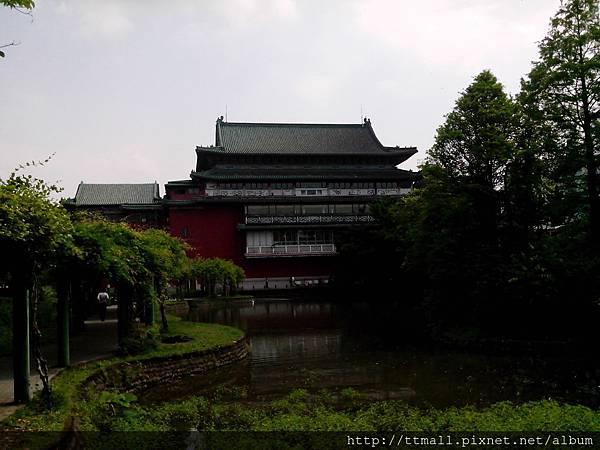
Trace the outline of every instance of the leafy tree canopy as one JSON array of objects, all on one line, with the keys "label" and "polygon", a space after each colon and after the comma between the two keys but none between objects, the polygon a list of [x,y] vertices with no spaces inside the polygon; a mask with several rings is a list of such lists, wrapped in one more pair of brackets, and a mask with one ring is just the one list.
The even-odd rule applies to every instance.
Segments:
[{"label": "leafy tree canopy", "polygon": [[510,156],[512,149],[511,137],[513,124],[514,105],[504,92],[502,86],[491,72],[486,70],[480,73],[457,101],[454,110],[447,115],[445,124],[438,128],[434,146],[429,152],[429,161],[444,168],[447,173],[454,177],[468,178],[474,182],[491,187],[495,186],[502,181],[505,165]]},{"label": "leafy tree canopy", "polygon": [[540,43],[540,58],[530,73],[526,85],[531,101],[539,111],[539,124],[550,128],[554,141],[559,145],[545,156],[554,167],[554,179],[567,194],[569,189],[578,195],[565,195],[566,202],[577,203],[577,196],[585,197],[590,225],[590,233],[593,243],[600,244],[600,209],[597,152],[600,141],[600,128],[597,123],[600,118],[600,20],[597,0],[571,0],[562,2],[557,14],[552,18],[548,34]]},{"label": "leafy tree canopy", "polygon": [[79,251],[77,264],[81,265],[87,273],[87,277],[91,279],[105,277],[119,283],[135,284],[136,280],[146,277],[149,272],[145,265],[145,259],[142,253],[142,244],[136,231],[125,224],[98,220],[85,220],[75,224],[75,241]]},{"label": "leafy tree canopy", "polygon": [[193,277],[200,279],[207,288],[209,294],[214,296],[216,284],[222,284],[234,289],[244,279],[245,275],[243,269],[232,262],[232,261],[219,258],[212,258],[208,259],[198,258],[192,261],[192,266],[191,273]]},{"label": "leafy tree canopy", "polygon": [[153,229],[149,229],[139,233],[139,237],[141,241],[147,267],[163,286],[172,280],[179,280],[188,276],[190,269],[190,262],[186,254],[188,247],[184,242],[162,230]]},{"label": "leafy tree canopy", "polygon": [[0,179],[0,246],[5,252],[2,262],[5,271],[29,271],[42,264],[51,265],[59,254],[73,251],[73,227],[68,213],[58,202],[51,199],[50,195],[61,190],[55,186],[49,185],[44,182],[29,175],[20,175],[16,171],[6,179]]},{"label": "leafy tree canopy", "polygon": [[10,8],[23,8],[31,10],[35,7],[35,1],[33,0],[1,0],[0,3],[1,4]]}]

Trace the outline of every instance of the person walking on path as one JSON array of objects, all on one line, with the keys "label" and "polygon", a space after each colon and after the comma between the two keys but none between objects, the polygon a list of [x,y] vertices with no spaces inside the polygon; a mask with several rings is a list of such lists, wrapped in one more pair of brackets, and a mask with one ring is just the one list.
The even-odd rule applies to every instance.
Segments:
[{"label": "person walking on path", "polygon": [[99,293],[97,297],[99,308],[99,316],[101,321],[104,322],[106,318],[106,311],[108,304],[110,298],[108,293],[103,291]]}]

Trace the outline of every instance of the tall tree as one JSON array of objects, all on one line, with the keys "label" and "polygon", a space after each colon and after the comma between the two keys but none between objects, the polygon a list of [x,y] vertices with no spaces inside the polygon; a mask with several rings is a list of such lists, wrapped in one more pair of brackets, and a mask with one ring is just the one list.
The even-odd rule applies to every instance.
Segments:
[{"label": "tall tree", "polygon": [[486,70],[476,76],[472,84],[465,90],[457,101],[454,109],[446,117],[446,122],[438,129],[434,145],[429,152],[429,160],[443,168],[450,176],[472,181],[492,189],[502,183],[505,165],[511,153],[511,140],[514,106],[504,91],[502,85],[490,71]]},{"label": "tall tree", "polygon": [[547,127],[540,118],[540,113],[536,96],[532,94],[529,80],[522,80],[521,89],[515,100],[514,131],[514,150],[507,164],[504,188],[503,202],[503,215],[502,220],[504,245],[515,251],[523,251],[529,247],[536,238],[535,234],[540,228],[540,224],[549,221],[544,215],[544,207],[545,199],[548,195],[548,187],[544,182],[548,168],[544,161],[544,155],[549,152],[553,153],[557,145],[551,128]]},{"label": "tall tree", "polygon": [[468,191],[474,202],[474,207],[478,211],[481,225],[481,233],[489,238],[490,244],[496,239],[497,217],[499,202],[498,191],[504,187],[506,174],[507,163],[512,156],[514,149],[512,139],[514,128],[514,104],[505,93],[502,86],[491,72],[486,70],[475,77],[474,81],[462,94],[452,112],[447,115],[446,122],[438,128],[434,146],[430,149],[428,162],[441,167],[450,182],[461,186]]},{"label": "tall tree", "polygon": [[[186,254],[188,247],[184,242],[162,230],[150,229],[137,233],[141,241],[146,266],[150,273],[152,280],[152,287],[160,308],[162,330],[168,330],[168,324],[165,309],[165,301],[167,297],[166,289],[170,281],[180,280],[186,277],[190,268],[190,262]],[[154,315],[154,298],[150,298],[147,303],[148,311],[146,315],[147,323],[153,323]]]},{"label": "tall tree", "polygon": [[600,20],[597,0],[565,0],[561,5],[558,11],[551,21],[549,33],[540,43],[540,60],[536,62],[529,76],[531,87],[538,97],[541,110],[544,114],[544,119],[552,123],[559,137],[563,148],[562,155],[570,153],[574,165],[570,169],[574,171],[572,179],[576,179],[575,174],[584,170],[590,236],[592,243],[596,246],[600,245],[600,202],[598,196],[598,167],[596,153],[600,137],[598,122],[600,118]]}]

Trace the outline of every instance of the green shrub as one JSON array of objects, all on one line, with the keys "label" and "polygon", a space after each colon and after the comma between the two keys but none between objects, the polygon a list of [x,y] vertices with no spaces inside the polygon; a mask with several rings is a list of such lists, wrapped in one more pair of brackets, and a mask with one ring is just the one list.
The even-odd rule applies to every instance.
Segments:
[{"label": "green shrub", "polygon": [[157,348],[160,341],[160,333],[157,325],[146,327],[140,325],[132,330],[129,336],[128,336],[121,341],[119,351],[123,355],[137,355],[149,351],[154,350]]},{"label": "green shrub", "polygon": [[[255,431],[368,431],[379,432],[395,430],[434,432],[481,432],[554,430],[559,431],[590,431],[600,428],[600,413],[583,406],[562,404],[554,401],[537,401],[517,405],[505,401],[482,409],[471,407],[440,409],[419,408],[400,401],[386,401],[364,404],[358,409],[339,408],[339,402],[332,403],[322,395],[310,397],[305,391],[299,390],[293,392],[285,398],[265,405],[251,406],[245,403],[216,403],[197,397],[178,404],[157,405],[150,408],[140,408],[140,415],[145,422],[140,429],[145,429],[151,423],[163,430],[197,427],[204,430]],[[354,397],[358,394],[348,392],[344,395]],[[128,422],[132,429],[138,429],[134,423]]]},{"label": "green shrub", "polygon": [[57,295],[53,286],[42,286],[39,290],[38,313],[38,323],[41,328],[56,328]]}]

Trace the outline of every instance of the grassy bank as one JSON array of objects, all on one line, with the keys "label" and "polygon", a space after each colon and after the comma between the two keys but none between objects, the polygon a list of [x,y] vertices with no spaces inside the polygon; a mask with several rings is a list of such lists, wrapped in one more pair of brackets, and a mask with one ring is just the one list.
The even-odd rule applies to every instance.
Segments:
[{"label": "grassy bank", "polygon": [[[151,431],[160,432],[196,428],[208,431],[333,431],[392,431],[396,430],[432,432],[457,432],[538,431],[542,430],[563,431],[591,431],[600,429],[600,412],[584,406],[565,404],[549,400],[522,403],[500,402],[485,408],[457,407],[442,409],[416,407],[401,401],[366,402],[359,393],[350,388],[337,393],[323,391],[318,395],[311,395],[303,390],[295,390],[283,399],[266,404],[257,405],[246,402],[244,390],[236,389],[237,399],[232,400],[232,390],[218,391],[211,397],[193,397],[184,401],[150,406],[140,406],[131,394],[103,393],[93,399],[82,402],[73,410],[78,413],[79,429],[107,431]],[[71,371],[62,378],[61,386],[81,382],[83,370]],[[48,430],[49,419],[42,429]],[[24,419],[15,417],[16,422]]]},{"label": "grassy bank", "polygon": [[210,349],[229,344],[243,337],[243,332],[235,328],[213,324],[186,322],[174,316],[169,316],[169,332],[162,336],[189,336],[191,341],[171,344],[157,343],[156,347],[134,356],[116,357],[67,369],[61,372],[52,382],[53,396],[53,408],[45,411],[37,397],[24,408],[20,410],[0,424],[0,430],[60,431],[75,426],[83,430],[98,430],[93,418],[95,409],[105,406],[112,408],[116,404],[127,404],[128,394],[121,394],[114,392],[104,395],[97,393],[86,399],[81,398],[80,387],[83,381],[95,372],[123,362],[141,361],[145,359],[183,354]]},{"label": "grassy bank", "polygon": [[[92,373],[119,363],[193,352],[232,343],[242,336],[242,332],[233,328],[216,325],[185,322],[170,316],[170,336],[183,335],[191,337],[192,341],[174,344],[159,344],[157,348],[139,355],[115,358],[64,371],[54,381],[55,407],[50,411],[42,411],[35,401],[0,425],[0,430],[25,430],[58,431],[71,428],[102,433],[102,437],[93,433],[86,436],[105,443],[115,438],[115,448],[147,448],[144,439],[152,439],[154,445],[163,438],[166,445],[173,437],[166,432],[177,430],[187,431],[193,428],[208,431],[304,432],[309,431],[346,432],[369,432],[406,431],[439,433],[456,432],[487,432],[543,431],[586,432],[600,430],[600,412],[583,406],[564,404],[547,400],[517,404],[504,401],[485,408],[455,407],[442,409],[417,407],[402,401],[386,401],[374,402],[350,388],[335,392],[327,391],[312,395],[303,390],[292,391],[287,397],[277,401],[257,404],[248,400],[245,390],[241,388],[222,388],[205,397],[193,397],[184,401],[148,406],[139,405],[135,395],[108,390],[81,396],[81,385]],[[271,448],[311,448],[291,445],[298,436],[286,437],[285,432],[280,439],[277,434],[269,434],[278,438]],[[110,435],[103,434],[114,431],[136,431],[155,432],[148,434],[124,433]],[[329,437],[314,448],[329,448],[328,443],[340,444]],[[234,433],[233,435],[217,435],[226,439],[255,434]],[[57,438],[50,436],[47,441],[32,447],[42,447]],[[230,448],[231,441],[210,448]],[[133,440],[130,446],[121,441],[125,437]],[[310,439],[317,438],[318,434],[311,434]],[[236,442],[237,448],[247,448]]]},{"label": "grassy bank", "polygon": [[[401,401],[369,402],[351,388],[335,393],[323,391],[317,396],[302,390],[292,391],[286,398],[266,404],[256,405],[246,401],[244,391],[239,389],[221,390],[209,397],[193,397],[184,401],[144,407],[138,404],[132,399],[124,399],[110,408],[99,400],[90,406],[89,415],[93,420],[94,429],[101,433],[86,435],[91,448],[185,448],[194,437],[190,430],[202,430],[203,448],[220,449],[336,449],[345,447],[347,433],[359,435],[388,436],[390,432],[422,432],[436,436],[457,433],[479,434],[487,432],[500,433],[551,431],[561,433],[588,432],[600,429],[600,412],[583,406],[563,404],[548,400],[518,404],[503,402],[481,409],[467,407],[440,409],[415,407]],[[237,394],[237,398],[232,400],[232,394]],[[129,433],[140,430],[144,433]]]},{"label": "grassy bank", "polygon": [[144,407],[134,404],[122,409],[109,426],[116,431],[137,430],[154,431],[185,430],[194,427],[209,431],[340,431],[413,431],[442,432],[462,431],[479,432],[552,430],[557,431],[588,431],[600,429],[600,412],[583,406],[563,404],[548,400],[516,404],[504,401],[482,409],[467,407],[440,409],[415,407],[401,401],[364,402],[358,393],[351,389],[345,389],[339,394],[324,392],[317,396],[309,395],[306,391],[296,390],[281,400],[258,406],[245,403],[243,399],[226,403],[219,402],[217,398],[195,397],[180,403]]}]

